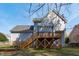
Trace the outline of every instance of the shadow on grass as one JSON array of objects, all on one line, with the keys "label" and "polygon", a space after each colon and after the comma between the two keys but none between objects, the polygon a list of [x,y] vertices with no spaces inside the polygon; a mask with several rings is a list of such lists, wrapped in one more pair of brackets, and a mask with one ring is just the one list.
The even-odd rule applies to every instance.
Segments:
[{"label": "shadow on grass", "polygon": [[64,48],[26,48],[21,50],[14,55],[22,54],[20,55],[25,56],[39,56],[37,55],[44,56],[46,53],[48,57],[50,54],[51,56],[55,55],[53,56],[79,56],[79,47],[71,48],[73,47],[66,47]]},{"label": "shadow on grass", "polygon": [[73,47],[67,47],[63,48],[40,48],[34,49],[40,51],[44,50],[44,52],[49,52],[49,53],[51,52],[54,53],[52,52],[57,53],[58,56],[79,56],[79,47],[71,48]]}]

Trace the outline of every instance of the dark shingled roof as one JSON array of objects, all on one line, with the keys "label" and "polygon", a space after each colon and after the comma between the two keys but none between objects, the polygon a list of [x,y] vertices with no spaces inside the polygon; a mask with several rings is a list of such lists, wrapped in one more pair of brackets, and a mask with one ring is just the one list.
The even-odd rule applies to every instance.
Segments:
[{"label": "dark shingled roof", "polygon": [[33,32],[33,26],[25,25],[19,25],[15,26],[13,29],[9,30],[13,33],[17,33],[26,32]]}]

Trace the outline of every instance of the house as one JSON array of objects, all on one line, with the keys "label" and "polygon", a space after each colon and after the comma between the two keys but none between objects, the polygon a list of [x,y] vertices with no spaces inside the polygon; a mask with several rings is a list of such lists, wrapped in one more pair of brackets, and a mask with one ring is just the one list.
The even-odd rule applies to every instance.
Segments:
[{"label": "house", "polygon": [[64,41],[65,42],[64,36],[65,32],[66,18],[65,20],[64,16],[61,15],[55,11],[50,11],[47,15],[41,18],[35,18],[33,19],[34,25],[19,25],[15,26],[12,30],[11,28],[11,33],[12,33],[11,37],[13,41],[17,42],[16,46],[17,45],[18,45],[22,48],[30,47],[37,48],[49,48],[62,46],[63,48],[65,45]]},{"label": "house", "polygon": [[79,24],[78,24],[76,25],[75,25],[69,36],[69,44],[73,46],[79,46]]}]

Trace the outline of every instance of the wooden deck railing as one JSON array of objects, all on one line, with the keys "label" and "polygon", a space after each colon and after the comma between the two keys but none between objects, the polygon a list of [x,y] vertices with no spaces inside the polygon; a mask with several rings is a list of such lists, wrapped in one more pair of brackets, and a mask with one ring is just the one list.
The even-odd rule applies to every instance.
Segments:
[{"label": "wooden deck railing", "polygon": [[51,33],[39,33],[38,38],[48,38],[53,37],[53,34]]}]

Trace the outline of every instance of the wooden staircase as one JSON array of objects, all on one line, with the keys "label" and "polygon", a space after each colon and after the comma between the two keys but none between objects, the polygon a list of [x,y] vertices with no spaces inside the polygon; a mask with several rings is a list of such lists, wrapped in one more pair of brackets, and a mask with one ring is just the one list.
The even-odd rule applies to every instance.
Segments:
[{"label": "wooden staircase", "polygon": [[21,48],[29,47],[30,45],[31,43],[32,45],[32,41],[33,43],[36,39],[34,38],[36,38],[36,34],[34,34],[29,38],[27,39],[23,42],[21,42],[20,47]]}]

